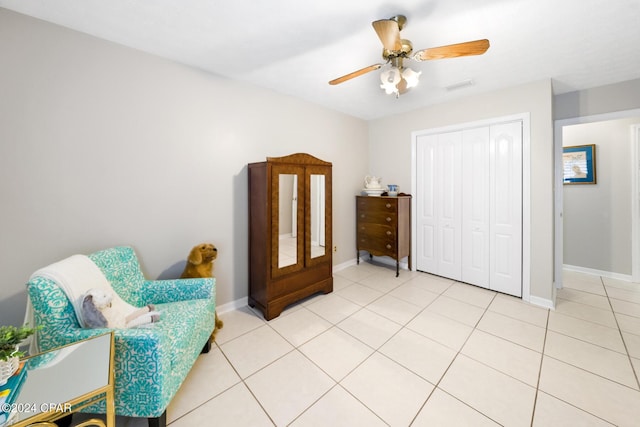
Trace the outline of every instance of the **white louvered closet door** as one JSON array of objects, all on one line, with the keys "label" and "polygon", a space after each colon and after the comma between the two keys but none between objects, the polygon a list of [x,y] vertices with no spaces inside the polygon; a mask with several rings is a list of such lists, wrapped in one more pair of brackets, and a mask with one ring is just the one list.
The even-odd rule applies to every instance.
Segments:
[{"label": "white louvered closet door", "polygon": [[436,165],[436,156],[438,135],[418,136],[416,147],[416,159],[417,165],[416,176],[417,194],[421,195],[416,200],[416,266],[417,270],[436,273],[438,269],[438,260],[436,254],[436,229],[437,225],[435,208],[437,195],[435,187]]},{"label": "white louvered closet door", "polygon": [[468,283],[488,288],[490,280],[490,186],[490,134],[489,127],[482,127],[463,131],[462,169],[463,173],[462,200],[462,281]]},{"label": "white louvered closet door", "polygon": [[438,274],[447,277],[457,280],[461,280],[461,205],[462,196],[461,192],[462,174],[460,161],[461,157],[462,132],[451,132],[438,135],[436,174],[436,199],[437,235],[436,246],[438,255]]},{"label": "white louvered closet door", "polygon": [[461,166],[460,162],[462,135],[460,131],[435,135],[428,135],[419,137],[416,149],[419,167],[417,169],[417,190],[421,197],[417,198],[416,217],[417,231],[416,236],[418,257],[416,261],[417,269],[460,280],[461,276],[461,189]]},{"label": "white louvered closet door", "polygon": [[517,121],[508,123],[444,133],[418,136],[416,140],[416,242],[416,269],[517,296],[522,296],[522,123]]},{"label": "white louvered closet door", "polygon": [[491,196],[490,207],[490,241],[491,253],[490,276],[490,289],[516,296],[522,296],[522,139],[522,124],[520,121],[490,126],[491,171],[490,178],[490,192]]}]

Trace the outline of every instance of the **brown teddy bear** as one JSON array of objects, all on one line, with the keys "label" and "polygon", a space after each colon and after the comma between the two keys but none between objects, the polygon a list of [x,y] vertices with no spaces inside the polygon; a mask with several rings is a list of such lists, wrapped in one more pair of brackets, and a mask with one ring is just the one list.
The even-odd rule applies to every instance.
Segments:
[{"label": "brown teddy bear", "polygon": [[[180,278],[204,278],[213,277],[213,262],[217,257],[217,249],[213,244],[207,243],[203,243],[193,247],[189,254],[184,270]],[[218,317],[216,311],[215,316],[215,326],[210,338],[214,340],[218,329],[223,328],[223,323]]]}]

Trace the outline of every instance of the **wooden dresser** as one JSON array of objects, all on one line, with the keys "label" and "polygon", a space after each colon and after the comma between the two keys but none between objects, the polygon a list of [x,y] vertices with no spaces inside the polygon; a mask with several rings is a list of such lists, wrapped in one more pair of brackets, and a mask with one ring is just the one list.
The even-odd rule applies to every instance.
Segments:
[{"label": "wooden dresser", "polygon": [[396,278],[399,274],[399,261],[408,256],[408,266],[411,271],[411,196],[402,196],[394,197],[356,196],[357,230],[357,237],[356,246],[358,264],[361,250],[367,251],[370,256],[388,256],[396,260]]}]

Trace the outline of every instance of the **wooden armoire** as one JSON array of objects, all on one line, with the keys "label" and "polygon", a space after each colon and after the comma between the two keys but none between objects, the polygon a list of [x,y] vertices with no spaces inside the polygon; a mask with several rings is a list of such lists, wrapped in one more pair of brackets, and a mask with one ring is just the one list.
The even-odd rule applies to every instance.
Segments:
[{"label": "wooden armoire", "polygon": [[298,153],[282,157],[268,157],[265,162],[248,164],[249,216],[249,305],[261,310],[266,320],[270,320],[278,316],[286,306],[319,292],[328,293],[333,290],[332,263],[332,164],[304,153]]}]

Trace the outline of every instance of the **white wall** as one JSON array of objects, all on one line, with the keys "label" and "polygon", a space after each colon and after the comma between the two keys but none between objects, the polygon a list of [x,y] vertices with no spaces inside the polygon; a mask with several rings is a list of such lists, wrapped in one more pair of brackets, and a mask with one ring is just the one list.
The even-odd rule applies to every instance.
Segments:
[{"label": "white wall", "polygon": [[563,146],[570,146],[596,144],[596,163],[597,185],[563,185],[564,210],[564,264],[631,276],[631,161],[630,126],[640,123],[640,118],[632,118],[574,125],[563,127]]},{"label": "white wall", "polygon": [[0,55],[2,66],[0,92],[0,324],[21,322],[26,298],[24,284],[33,270],[76,253],[87,253],[115,245],[131,245],[136,249],[147,278],[178,277],[191,246],[204,241],[215,243],[220,251],[215,266],[219,306],[247,296],[247,163],[303,151],[333,163],[334,244],[339,248],[334,257],[335,265],[355,257],[354,209],[353,196],[361,187],[361,179],[367,172],[367,123],[287,96],[225,79],[0,8]]},{"label": "white wall", "polygon": [[552,95],[550,79],[507,89],[470,97],[449,103],[422,109],[405,114],[377,120],[370,122],[370,172],[383,177],[385,183],[396,182],[402,191],[409,192],[411,188],[411,132],[529,112],[531,119],[531,240],[531,259],[530,290],[532,298],[544,303],[554,300],[553,279],[553,139],[552,116]]}]

